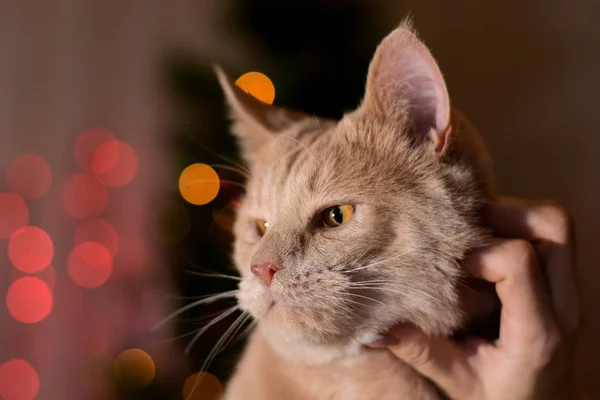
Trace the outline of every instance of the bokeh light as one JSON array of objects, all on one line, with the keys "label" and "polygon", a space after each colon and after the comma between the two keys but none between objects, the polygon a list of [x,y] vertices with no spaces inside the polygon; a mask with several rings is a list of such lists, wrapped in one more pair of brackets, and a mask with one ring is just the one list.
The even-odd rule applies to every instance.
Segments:
[{"label": "bokeh light", "polygon": [[[54,267],[50,264],[45,268],[41,271],[34,274],[34,276],[40,279],[46,283],[51,290],[54,290],[56,283],[56,271]],[[30,275],[16,268],[12,268],[12,280],[13,282],[19,279]]]},{"label": "bokeh light", "polygon": [[76,227],[74,238],[74,242],[76,245],[85,242],[95,242],[100,244],[110,252],[112,256],[115,256],[119,247],[119,236],[114,226],[109,222],[103,219],[90,219],[82,222]]},{"label": "bokeh light", "polygon": [[64,207],[69,214],[76,218],[83,219],[96,217],[103,212],[107,205],[108,201],[108,191],[105,185],[99,179],[92,175],[84,173],[79,173],[70,177],[64,185],[62,196]]},{"label": "bokeh light", "polygon": [[196,205],[203,205],[208,203],[216,197],[219,191],[220,183],[219,177],[213,168],[205,164],[197,163],[189,166],[181,173],[179,181],[179,189],[183,198],[190,203]]},{"label": "bokeh light", "polygon": [[143,350],[137,349],[128,349],[119,354],[115,362],[115,373],[120,384],[126,387],[136,389],[144,388],[150,384],[154,378],[155,374],[155,365],[151,356]]},{"label": "bokeh light", "polygon": [[75,160],[80,167],[87,171],[92,171],[91,167],[95,152],[97,148],[107,141],[114,140],[115,136],[108,130],[102,127],[92,127],[85,130],[78,135],[74,145],[74,154]]},{"label": "bokeh light", "polygon": [[249,94],[266,104],[272,104],[275,97],[275,89],[271,80],[265,75],[259,72],[253,72],[255,71],[246,73],[237,79],[236,85]]},{"label": "bokeh light", "polygon": [[40,380],[37,372],[33,366],[26,361],[21,359],[11,359],[0,365],[0,397],[4,400],[33,400],[38,394],[40,387]]},{"label": "bokeh light", "polygon": [[92,159],[91,166],[91,171],[98,176],[100,180],[108,186],[113,187],[123,187],[132,181],[138,173],[139,163],[137,152],[128,143],[118,140],[110,140],[103,143],[95,149]]},{"label": "bokeh light", "polygon": [[42,270],[51,263],[54,253],[54,248],[53,243],[50,237],[45,231],[38,227],[34,226],[25,226],[14,232],[9,241],[8,246],[8,256],[15,268],[28,273],[35,273]]},{"label": "bokeh light", "polygon": [[29,210],[25,200],[19,195],[15,193],[4,192],[0,192],[0,239],[8,239],[17,229],[27,225],[29,222]]},{"label": "bokeh light", "polygon": [[158,241],[169,244],[177,243],[183,240],[188,234],[191,228],[191,219],[186,209],[181,204],[173,202],[162,206],[155,214],[155,217],[151,226],[151,230],[154,236]]},{"label": "bokeh light", "polygon": [[213,375],[207,372],[200,372],[191,375],[184,382],[182,393],[185,400],[216,400],[220,399],[223,392],[222,386],[219,380]]},{"label": "bokeh light", "polygon": [[50,188],[52,180],[52,173],[49,165],[46,160],[37,154],[30,153],[26,153],[18,156],[11,161],[6,173],[6,180],[9,190],[20,195],[27,200],[33,200],[42,197]]},{"label": "bokeh light", "polygon": [[36,323],[41,321],[47,317],[51,310],[53,305],[53,301],[51,292],[47,284],[39,278],[29,276],[18,279],[9,286],[6,297],[6,301],[7,307],[12,317],[21,322],[26,323]]},{"label": "bokeh light", "polygon": [[213,218],[215,222],[219,227],[228,232],[233,232],[233,226],[235,219],[235,215],[233,206],[229,206],[222,209],[214,209],[212,212]]},{"label": "bokeh light", "polygon": [[113,269],[113,260],[109,250],[100,244],[95,242],[84,242],[75,246],[69,255],[67,263],[68,274],[75,283],[85,288],[96,288],[104,284],[111,276]]}]

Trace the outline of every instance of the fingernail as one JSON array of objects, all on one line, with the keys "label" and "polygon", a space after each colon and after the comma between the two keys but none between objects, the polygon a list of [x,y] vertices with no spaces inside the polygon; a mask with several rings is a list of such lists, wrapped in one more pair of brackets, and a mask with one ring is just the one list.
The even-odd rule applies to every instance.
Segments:
[{"label": "fingernail", "polygon": [[367,343],[365,345],[372,348],[381,348],[397,344],[399,341],[396,337],[389,335],[379,335],[379,337],[374,340]]}]

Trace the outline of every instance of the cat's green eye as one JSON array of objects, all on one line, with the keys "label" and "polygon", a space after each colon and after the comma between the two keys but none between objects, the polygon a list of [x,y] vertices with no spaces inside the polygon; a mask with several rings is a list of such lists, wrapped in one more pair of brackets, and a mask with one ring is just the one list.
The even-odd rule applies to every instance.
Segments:
[{"label": "cat's green eye", "polygon": [[262,237],[266,232],[269,227],[269,223],[267,221],[263,220],[257,220],[256,223],[257,230],[259,235]]},{"label": "cat's green eye", "polygon": [[355,205],[340,205],[325,209],[322,215],[323,221],[327,226],[331,227],[335,227],[340,226],[345,223],[352,219],[355,213],[356,209]]}]

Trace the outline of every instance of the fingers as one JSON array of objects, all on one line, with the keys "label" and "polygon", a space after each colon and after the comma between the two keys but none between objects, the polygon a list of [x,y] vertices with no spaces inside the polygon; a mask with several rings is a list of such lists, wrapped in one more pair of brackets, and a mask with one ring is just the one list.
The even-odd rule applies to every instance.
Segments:
[{"label": "fingers", "polygon": [[475,253],[466,260],[465,266],[477,277],[495,283],[497,292],[502,304],[499,345],[507,344],[510,351],[520,354],[536,352],[543,353],[546,349],[536,347],[544,347],[553,337],[557,330],[554,320],[554,314],[551,308],[543,277],[540,270],[538,257],[532,245],[524,240],[501,240],[496,243]]},{"label": "fingers", "polygon": [[488,214],[489,222],[494,230],[499,234],[506,237],[516,237],[528,240],[533,242],[538,253],[542,258],[546,280],[549,288],[552,304],[561,328],[567,333],[571,333],[577,328],[579,321],[579,305],[575,281],[575,257],[574,232],[572,219],[566,210],[562,207],[554,204],[519,200],[511,198],[502,198],[499,202],[489,207]]},{"label": "fingers", "polygon": [[474,379],[475,374],[469,364],[467,354],[454,342],[446,338],[435,336],[428,336],[417,327],[407,324],[403,324],[392,329],[389,333],[398,339],[398,344],[387,347],[394,355],[414,368],[423,375],[431,379],[452,398],[463,398],[470,392],[474,390],[472,386],[476,385],[477,379]]}]

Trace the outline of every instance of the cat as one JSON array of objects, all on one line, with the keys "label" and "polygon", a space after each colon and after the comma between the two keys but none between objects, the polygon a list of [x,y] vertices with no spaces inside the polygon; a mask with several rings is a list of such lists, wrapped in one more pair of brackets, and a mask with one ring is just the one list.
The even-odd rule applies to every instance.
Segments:
[{"label": "cat", "polygon": [[469,251],[488,244],[492,237],[482,222],[482,208],[495,197],[491,159],[480,137],[462,114],[452,108],[443,75],[426,45],[420,40],[410,22],[404,21],[380,43],[369,66],[364,97],[360,105],[338,121],[262,103],[238,88],[218,66],[214,67],[231,111],[232,129],[250,172],[245,193],[238,206],[234,229],[235,237],[233,259],[242,277],[237,296],[240,307],[251,314],[258,323],[225,390],[224,400],[389,399],[441,399],[444,395],[430,382],[386,351],[365,346],[397,323],[410,322],[432,335],[452,335],[464,330],[471,322],[490,314],[498,305],[491,286],[471,281],[460,264]]}]

